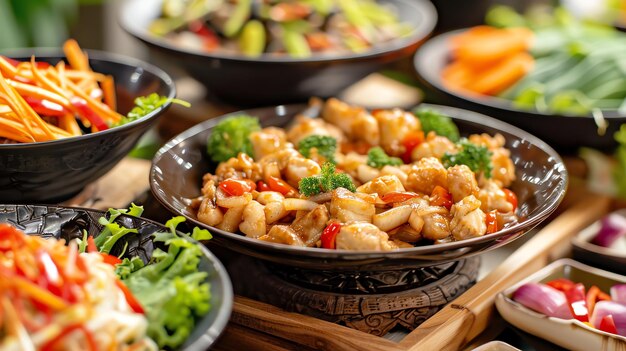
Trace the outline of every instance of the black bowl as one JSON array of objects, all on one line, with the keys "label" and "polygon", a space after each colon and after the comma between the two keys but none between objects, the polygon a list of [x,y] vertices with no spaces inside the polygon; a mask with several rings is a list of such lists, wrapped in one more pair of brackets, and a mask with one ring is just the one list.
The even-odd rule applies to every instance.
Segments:
[{"label": "black bowl", "polygon": [[[106,173],[131,151],[138,140],[157,120],[171,104],[167,104],[142,118],[122,126],[91,134],[47,142],[8,144],[0,144],[0,203],[55,203],[69,198],[81,191],[88,184],[93,182]],[[173,81],[166,73],[154,66],[138,60],[95,51],[88,51],[90,65],[94,71],[112,75],[115,79],[119,113],[125,114],[134,106],[133,99],[155,92],[173,99],[176,93]],[[58,50],[50,50],[36,49],[15,51],[4,54],[19,60],[28,60],[33,53],[38,60],[53,63],[60,61],[65,56]]]},{"label": "black bowl", "polygon": [[466,29],[446,33],[432,38],[422,45],[414,57],[414,65],[420,79],[448,103],[464,108],[489,115],[510,123],[535,135],[559,150],[571,152],[582,146],[586,146],[606,150],[612,149],[617,145],[612,136],[626,120],[626,116],[621,115],[616,111],[603,111],[603,115],[608,123],[608,128],[604,135],[598,135],[597,126],[592,116],[573,116],[550,114],[545,114],[535,110],[522,110],[515,107],[509,100],[487,96],[472,96],[453,91],[443,85],[441,79],[441,72],[451,59],[450,38],[466,30]]},{"label": "black bowl", "polygon": [[[566,170],[558,154],[538,138],[508,124],[473,112],[442,106],[430,105],[453,117],[463,134],[482,133],[501,133],[507,140],[506,146],[510,149],[518,178],[511,187],[519,199],[519,223],[496,233],[462,241],[382,252],[378,251],[356,251],[304,248],[266,242],[208,227],[215,235],[213,241],[241,253],[277,263],[313,269],[381,270],[425,266],[457,260],[505,245],[529,231],[546,218],[555,210],[565,194],[568,178]],[[214,168],[206,154],[206,141],[214,126],[227,115],[220,118],[208,120],[189,129],[173,139],[160,149],[154,159],[150,174],[151,189],[157,199],[172,212],[184,216],[197,225],[206,227],[189,208],[189,200],[200,196],[201,179],[204,173]],[[264,126],[284,126],[298,113],[304,109],[305,105],[288,105],[248,110],[243,113],[258,117]]]},{"label": "black bowl", "polygon": [[125,30],[145,43],[169,61],[184,68],[191,76],[206,86],[211,94],[218,98],[237,106],[263,105],[290,102],[304,102],[311,96],[329,97],[337,95],[344,89],[378,69],[383,65],[411,55],[434,28],[437,16],[435,8],[428,0],[382,0],[397,7],[400,19],[415,26],[414,33],[409,37],[378,46],[361,54],[326,56],[315,56],[311,58],[301,59],[265,55],[259,58],[248,58],[242,55],[210,53],[189,49],[174,45],[149,33],[147,29],[151,21],[160,15],[162,0],[131,0],[126,2],[122,8],[119,18],[120,23]]},{"label": "black bowl", "polygon": [[[84,229],[91,235],[102,232],[103,226],[98,222],[99,218],[104,216],[105,212],[88,209],[56,206],[34,205],[0,205],[0,223],[9,223],[29,234],[68,240],[82,238]],[[220,335],[226,326],[230,317],[234,297],[231,283],[225,268],[215,256],[201,244],[203,255],[199,264],[199,269],[209,274],[207,281],[210,285],[211,301],[211,309],[197,324],[189,337],[181,349],[191,351],[207,349]],[[116,222],[128,228],[138,229],[138,234],[129,234],[116,243],[111,251],[112,255],[119,255],[124,247],[128,242],[127,252],[124,257],[139,256],[146,264],[152,256],[153,246],[151,234],[157,231],[164,232],[169,232],[168,228],[156,222],[146,219],[122,215],[116,219]],[[197,243],[186,235],[180,235],[187,240]]]}]

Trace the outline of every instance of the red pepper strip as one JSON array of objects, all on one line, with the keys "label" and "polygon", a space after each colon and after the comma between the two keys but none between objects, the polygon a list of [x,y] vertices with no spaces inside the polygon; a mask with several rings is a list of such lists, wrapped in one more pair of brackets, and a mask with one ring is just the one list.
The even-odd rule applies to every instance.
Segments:
[{"label": "red pepper strip", "polygon": [[432,192],[430,201],[432,206],[439,206],[446,207],[449,211],[453,204],[452,197],[450,193],[446,189],[441,186],[436,185]]},{"label": "red pepper strip", "polygon": [[412,160],[411,155],[413,150],[420,144],[424,141],[424,135],[423,131],[418,131],[416,132],[412,132],[406,135],[402,141],[401,144],[404,146],[405,150],[401,158],[406,164],[411,163]]},{"label": "red pepper strip", "polygon": [[105,253],[100,253],[103,259],[103,262],[112,266],[116,266],[118,264],[122,262],[122,260],[115,256]]},{"label": "red pepper strip", "polygon": [[498,231],[497,212],[497,210],[492,210],[486,214],[486,218],[485,220],[487,229],[486,230],[486,234],[490,234],[494,233]]},{"label": "red pepper strip", "polygon": [[53,351],[57,349],[55,346],[66,337],[76,331],[80,331],[84,334],[89,351],[97,351],[98,349],[95,339],[93,335],[87,328],[80,324],[73,324],[66,327],[56,336],[52,339],[47,342],[41,347],[40,351]]},{"label": "red pepper strip", "polygon": [[604,331],[609,333],[618,334],[618,332],[613,318],[612,315],[607,315],[602,318],[602,319],[600,323],[599,330]]},{"label": "red pepper strip", "polygon": [[86,251],[90,253],[93,252],[99,252],[96,245],[94,240],[92,236],[88,236],[87,239],[87,244]]},{"label": "red pepper strip", "polygon": [[248,179],[241,180],[237,179],[228,179],[219,183],[219,187],[226,192],[229,196],[240,196],[244,194],[244,193],[248,193],[256,189],[256,184],[252,181]]},{"label": "red pepper strip", "polygon": [[[39,62],[36,62],[36,68],[41,69],[46,69],[51,66],[50,65],[48,62],[41,61],[37,61]],[[22,61],[20,61],[4,56],[1,57],[14,66],[17,67]],[[27,62],[28,61],[24,61],[23,62]]]},{"label": "red pepper strip", "polygon": [[257,184],[257,188],[259,192],[270,191],[271,191],[271,189],[268,184],[263,181],[258,181]]},{"label": "red pepper strip", "polygon": [[332,222],[325,228],[321,236],[322,247],[328,249],[336,249],[336,238],[341,229],[341,224],[336,222]]},{"label": "red pepper strip", "polygon": [[382,196],[382,201],[386,203],[390,203],[403,202],[416,197],[420,195],[410,192],[391,192]]},{"label": "red pepper strip", "polygon": [[48,287],[50,284],[56,286],[60,286],[61,282],[60,276],[58,268],[47,251],[40,251],[36,253],[36,257],[38,262],[39,271],[44,273],[40,277],[44,279],[45,285],[44,287]]},{"label": "red pepper strip", "polygon": [[20,232],[14,227],[8,224],[0,224],[0,251],[13,251],[14,248],[22,246],[24,242],[24,238],[22,233]]},{"label": "red pepper strip", "polygon": [[504,188],[503,191],[505,194],[507,202],[511,203],[514,211],[517,209],[518,205],[518,201],[517,197],[515,193],[509,189]]},{"label": "red pepper strip", "polygon": [[203,45],[205,49],[209,50],[216,49],[219,45],[219,41],[218,36],[201,21],[197,20],[189,23],[188,27],[190,31],[201,37],[203,40]]},{"label": "red pepper strip", "polygon": [[575,283],[570,280],[563,278],[558,278],[560,279],[553,280],[546,283],[546,285],[550,286],[560,291],[564,292],[574,287]]},{"label": "red pepper strip", "polygon": [[571,288],[564,292],[567,298],[569,305],[571,311],[574,318],[582,322],[589,322],[589,312],[587,306],[585,292],[585,286],[581,283],[577,283]]},{"label": "red pepper strip", "polygon": [[297,190],[295,189],[290,185],[281,179],[274,177],[270,176],[265,179],[265,180],[272,191],[275,191],[285,195],[291,192],[296,192],[297,194]]},{"label": "red pepper strip", "polygon": [[25,101],[40,115],[51,117],[60,117],[65,115],[68,111],[62,106],[53,102],[28,96],[25,96]]},{"label": "red pepper strip", "polygon": [[9,284],[14,286],[16,288],[21,292],[33,299],[42,303],[53,309],[58,310],[62,309],[67,308],[67,304],[64,300],[45,289],[43,289],[36,285],[25,279],[20,277],[14,276],[9,280]]},{"label": "red pepper strip", "polygon": [[87,105],[86,101],[81,98],[76,97],[72,97],[70,101],[75,108],[78,114],[82,117],[86,119],[99,131],[109,129],[108,125],[104,121],[93,109]]},{"label": "red pepper strip", "polygon": [[132,309],[135,313],[145,314],[145,312],[142,306],[141,305],[128,288],[123,282],[116,279],[116,284],[119,289],[122,290],[123,293],[127,302]]}]

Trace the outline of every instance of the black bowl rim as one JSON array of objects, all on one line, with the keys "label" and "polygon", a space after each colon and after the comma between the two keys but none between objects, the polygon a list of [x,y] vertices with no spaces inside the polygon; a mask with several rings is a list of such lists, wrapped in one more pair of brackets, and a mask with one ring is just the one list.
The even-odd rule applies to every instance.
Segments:
[{"label": "black bowl rim", "polygon": [[[201,243],[197,241],[189,236],[177,231],[179,236],[199,246],[204,256],[214,265],[216,273],[224,288],[224,293],[215,321],[202,335],[210,334],[212,338],[205,338],[201,337],[185,348],[189,350],[200,350],[209,347],[223,332],[230,318],[234,302],[234,295],[232,283],[226,269],[219,259]],[[102,214],[102,216],[106,216],[106,211],[91,208],[75,206],[67,206],[51,204],[3,204],[0,206],[13,206],[17,207],[24,206],[29,206],[50,207],[75,211],[83,211]],[[161,223],[144,217],[132,217],[162,228],[167,231],[170,230]],[[123,217],[129,217],[125,214],[122,214]]]},{"label": "black bowl rim", "polygon": [[293,58],[289,56],[278,56],[264,55],[255,58],[242,55],[213,53],[207,53],[200,50],[196,50],[173,45],[148,33],[145,29],[141,31],[136,30],[125,21],[125,13],[132,4],[144,0],[128,0],[122,6],[117,17],[118,23],[126,32],[148,44],[175,52],[201,58],[208,58],[236,62],[278,63],[291,64],[321,62],[337,61],[372,58],[404,49],[418,43],[428,37],[434,29],[437,22],[438,15],[435,7],[430,1],[422,0],[390,0],[388,1],[401,2],[417,11],[423,14],[421,23],[410,23],[415,26],[414,31],[409,37],[396,39],[376,46],[372,49],[360,53],[337,55],[315,55],[309,58]]},{"label": "black bowl rim", "polygon": [[[88,56],[90,61],[97,61],[107,63],[113,63],[131,67],[140,68],[154,75],[160,79],[168,90],[168,101],[163,105],[142,118],[120,126],[110,128],[106,130],[88,134],[49,141],[24,143],[0,144],[0,150],[18,150],[59,145],[76,142],[82,140],[105,136],[126,129],[130,129],[136,126],[146,123],[160,115],[170,107],[172,101],[176,96],[176,87],[174,82],[170,75],[158,67],[138,59],[122,55],[95,50],[86,50]],[[65,59],[63,51],[57,48],[42,48],[28,48],[7,50],[3,51],[3,55],[9,57],[29,57],[33,54],[36,59]]]},{"label": "black bowl rim", "polygon": [[448,251],[492,241],[532,229],[554,212],[564,197],[569,181],[568,173],[561,158],[554,149],[544,142],[531,134],[500,120],[475,112],[447,106],[427,104],[423,104],[419,106],[430,107],[444,110],[452,116],[463,113],[462,119],[471,122],[492,127],[523,138],[543,150],[549,158],[554,160],[555,167],[560,174],[559,188],[558,196],[552,198],[550,204],[540,212],[529,218],[525,221],[491,234],[465,240],[435,245],[421,246],[390,251],[367,251],[335,250],[320,248],[299,247],[262,241],[239,234],[227,232],[207,225],[196,219],[187,216],[174,206],[161,197],[156,179],[156,169],[161,158],[174,147],[184,141],[214,126],[222,119],[231,116],[243,113],[255,116],[255,111],[274,110],[278,113],[282,110],[301,107],[301,111],[306,108],[307,104],[290,104],[243,110],[226,114],[200,123],[174,137],[158,150],[153,159],[150,171],[150,184],[151,190],[156,199],[166,208],[172,212],[185,217],[195,224],[208,229],[227,239],[250,245],[254,247],[296,255],[304,255],[309,257],[328,258],[362,259],[363,257],[372,258],[426,254]]},{"label": "black bowl rim", "polygon": [[[544,117],[567,119],[574,118],[578,119],[583,118],[594,118],[592,114],[584,115],[556,114],[543,113],[535,109],[521,109],[517,108],[508,100],[502,98],[484,95],[474,97],[468,94],[463,94],[449,89],[441,83],[441,80],[437,75],[441,72],[432,70],[429,64],[425,59],[425,53],[430,52],[439,51],[439,47],[444,47],[448,57],[451,49],[447,46],[442,43],[447,41],[453,36],[465,32],[471,28],[463,28],[440,34],[429,39],[417,50],[414,56],[413,63],[415,69],[419,76],[431,86],[438,90],[462,100],[500,110],[519,113],[524,113],[535,118],[546,118]],[[620,115],[617,109],[607,110],[601,110],[604,119],[625,119],[626,115]]]}]

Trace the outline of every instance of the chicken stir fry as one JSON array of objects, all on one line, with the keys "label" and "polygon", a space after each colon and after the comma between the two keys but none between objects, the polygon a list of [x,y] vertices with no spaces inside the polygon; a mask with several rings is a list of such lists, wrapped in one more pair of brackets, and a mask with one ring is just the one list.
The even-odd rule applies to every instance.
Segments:
[{"label": "chicken stir fry", "polygon": [[398,109],[370,111],[330,98],[322,107],[319,118],[298,116],[286,130],[274,127],[261,128],[253,117],[237,116],[217,125],[209,139],[210,157],[219,162],[214,173],[204,175],[200,196],[194,204],[198,219],[207,225],[267,242],[304,247],[350,250],[395,250],[418,245],[464,240],[494,233],[516,222],[517,197],[507,187],[515,181],[515,169],[503,136],[482,134],[461,138],[450,118],[429,110],[424,120],[420,111],[413,113]]}]

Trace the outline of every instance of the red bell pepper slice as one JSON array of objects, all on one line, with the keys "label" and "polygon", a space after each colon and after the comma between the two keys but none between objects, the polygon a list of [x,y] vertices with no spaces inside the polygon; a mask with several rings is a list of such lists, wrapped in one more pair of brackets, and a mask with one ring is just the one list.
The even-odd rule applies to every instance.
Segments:
[{"label": "red bell pepper slice", "polygon": [[272,191],[275,191],[285,195],[291,192],[291,193],[295,193],[298,191],[295,189],[290,185],[281,179],[280,179],[276,177],[268,176],[265,180]]},{"label": "red bell pepper slice", "polygon": [[613,318],[612,315],[607,315],[602,318],[602,319],[600,323],[599,330],[604,331],[609,333],[618,334],[618,332]]},{"label": "red bell pepper slice", "polygon": [[219,39],[215,32],[206,26],[203,22],[199,20],[191,21],[188,26],[189,30],[202,38],[204,48],[208,50],[212,50],[219,47]]},{"label": "red bell pepper slice", "polygon": [[47,100],[26,96],[25,101],[32,107],[34,111],[41,115],[51,117],[59,117],[63,116],[69,112],[62,106],[56,103]]},{"label": "red bell pepper slice", "polygon": [[546,285],[550,286],[560,291],[564,292],[574,287],[575,283],[570,280],[564,278],[560,278],[547,282]]},{"label": "red bell pepper slice", "polygon": [[99,131],[107,130],[109,127],[105,122],[92,108],[87,105],[86,101],[81,98],[76,97],[72,97],[70,101],[80,116],[86,119]]},{"label": "red bell pepper slice", "polygon": [[325,228],[322,234],[321,239],[322,247],[328,249],[336,249],[336,238],[341,229],[341,224],[336,222],[332,222]]},{"label": "red bell pepper slice", "polygon": [[449,211],[453,204],[452,197],[450,193],[446,189],[441,186],[437,185],[433,190],[431,194],[431,198],[430,201],[431,205],[446,207]]},{"label": "red bell pepper slice", "polygon": [[103,262],[112,266],[116,266],[118,264],[122,262],[122,260],[115,256],[105,253],[100,253],[103,259]]},{"label": "red bell pepper slice", "polygon": [[256,189],[256,184],[252,181],[248,179],[238,180],[240,179],[228,179],[219,183],[219,187],[230,196],[240,196],[244,194],[244,193],[248,193]]},{"label": "red bell pepper slice", "polygon": [[[2,56],[2,58],[11,64],[15,67],[17,67],[23,61],[19,61],[5,56]],[[40,61],[39,61],[34,64],[36,64],[36,68],[41,69],[46,69],[51,66],[48,62]]]},{"label": "red bell pepper slice", "polygon": [[404,146],[405,150],[401,158],[406,164],[411,163],[412,159],[411,158],[412,151],[420,144],[424,141],[424,135],[423,131],[418,131],[416,132],[412,132],[406,135],[403,139],[401,143]]},{"label": "red bell pepper slice", "polygon": [[270,191],[271,191],[271,189],[267,183],[263,181],[258,181],[257,184],[257,188],[259,192]]},{"label": "red bell pepper slice", "polygon": [[127,302],[132,309],[135,313],[145,314],[145,311],[141,305],[128,288],[123,282],[116,279],[116,284],[117,286],[123,293]]},{"label": "red bell pepper slice", "polygon": [[515,193],[509,189],[504,188],[503,191],[505,194],[507,202],[511,203],[513,207],[513,211],[515,211],[517,209],[518,205],[518,201],[517,197]]},{"label": "red bell pepper slice", "polygon": [[582,283],[577,283],[571,288],[564,292],[567,298],[569,305],[571,311],[574,318],[582,322],[589,322],[589,312],[586,300],[585,288]]},{"label": "red bell pepper slice", "polygon": [[495,233],[499,230],[498,226],[497,215],[497,210],[492,210],[486,214],[486,219],[485,219],[487,230],[486,228],[486,233],[489,234]]},{"label": "red bell pepper slice", "polygon": [[386,203],[392,203],[403,202],[416,197],[420,195],[410,192],[391,192],[382,196],[382,201]]},{"label": "red bell pepper slice", "polygon": [[93,252],[98,252],[98,250],[93,237],[92,236],[88,236],[87,239],[87,244],[86,251],[90,253]]}]

